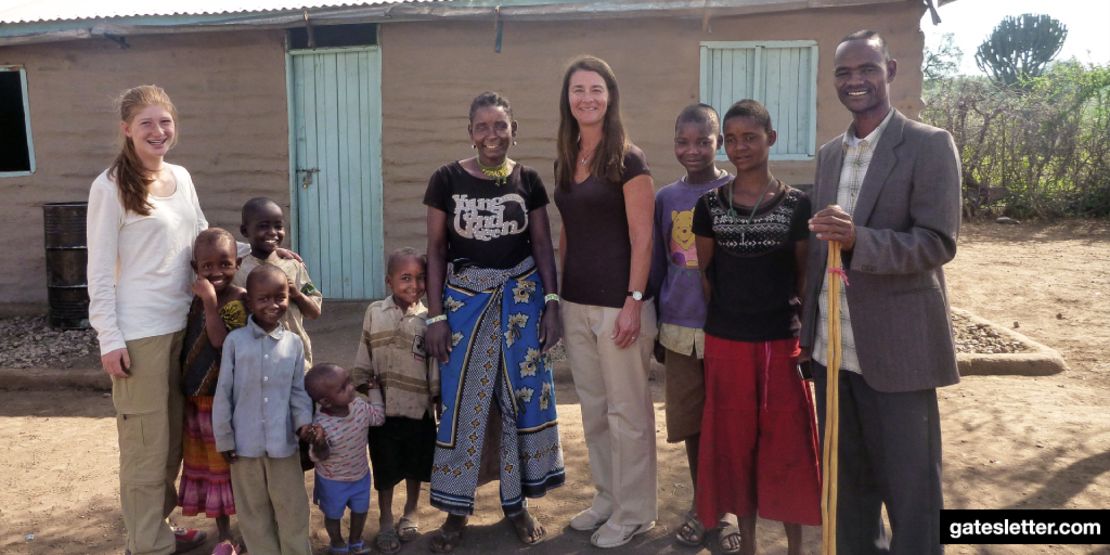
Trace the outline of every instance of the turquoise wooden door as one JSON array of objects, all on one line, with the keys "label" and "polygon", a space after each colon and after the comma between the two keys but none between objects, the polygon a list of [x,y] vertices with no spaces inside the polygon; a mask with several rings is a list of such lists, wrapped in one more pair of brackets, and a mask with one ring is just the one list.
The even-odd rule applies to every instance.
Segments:
[{"label": "turquoise wooden door", "polygon": [[287,58],[290,142],[290,169],[294,247],[304,258],[313,279],[326,298],[341,299],[379,298],[384,296],[381,146],[380,53],[376,47],[347,48],[289,51]]}]

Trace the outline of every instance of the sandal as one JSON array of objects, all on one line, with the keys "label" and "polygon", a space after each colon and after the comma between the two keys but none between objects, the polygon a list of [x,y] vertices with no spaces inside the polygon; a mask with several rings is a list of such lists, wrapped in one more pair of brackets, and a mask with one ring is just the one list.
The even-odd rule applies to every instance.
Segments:
[{"label": "sandal", "polygon": [[519,540],[527,546],[532,546],[542,542],[548,538],[547,531],[537,519],[526,511],[514,517],[508,517],[509,522],[513,527]]},{"label": "sandal", "polygon": [[327,553],[330,555],[345,555],[349,554],[349,548],[347,545],[341,546],[333,546],[329,544]]},{"label": "sandal", "polygon": [[402,516],[399,520],[397,526],[399,538],[401,542],[408,542],[417,539],[420,535],[419,525],[417,519],[406,516]]},{"label": "sandal", "polygon": [[456,529],[447,529],[446,524],[438,529],[432,536],[429,547],[432,552],[439,553],[450,553],[461,544],[462,538],[466,529],[466,520],[464,519],[461,526]]},{"label": "sandal", "polygon": [[175,547],[174,554],[179,554],[188,552],[200,546],[205,542],[207,535],[204,531],[176,526],[170,526],[175,539]]},{"label": "sandal", "polygon": [[741,551],[743,540],[740,530],[736,524],[727,520],[723,520],[719,533],[719,546],[721,553],[728,554],[736,554]]},{"label": "sandal", "polygon": [[397,532],[394,528],[389,528],[379,532],[375,540],[375,545],[379,551],[388,555],[398,553],[402,547]]},{"label": "sandal", "polygon": [[[351,555],[368,555],[372,553],[371,549],[365,546],[364,542],[360,540],[356,542],[351,542],[348,547]],[[388,553],[396,553],[395,552],[385,552]]]},{"label": "sandal", "polygon": [[706,530],[704,526],[696,516],[692,510],[686,514],[685,520],[681,525],[676,533],[675,538],[680,544],[691,547],[701,546],[704,542]]}]

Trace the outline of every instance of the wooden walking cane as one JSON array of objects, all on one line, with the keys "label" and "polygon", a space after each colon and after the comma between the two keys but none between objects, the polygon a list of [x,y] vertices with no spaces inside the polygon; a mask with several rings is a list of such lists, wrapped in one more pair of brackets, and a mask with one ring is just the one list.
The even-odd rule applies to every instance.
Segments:
[{"label": "wooden walking cane", "polygon": [[822,555],[836,555],[837,492],[839,417],[839,376],[842,353],[841,349],[840,294],[842,282],[847,286],[847,278],[841,262],[841,247],[839,242],[830,241],[828,245],[827,269],[828,273],[828,338],[826,358],[827,362],[825,412],[824,447],[822,461],[823,474],[822,487]]}]

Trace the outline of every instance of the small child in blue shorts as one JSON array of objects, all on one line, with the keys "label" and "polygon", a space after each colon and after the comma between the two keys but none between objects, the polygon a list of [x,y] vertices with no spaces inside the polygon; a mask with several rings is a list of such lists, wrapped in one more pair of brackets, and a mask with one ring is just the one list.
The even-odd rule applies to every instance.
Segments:
[{"label": "small child in blue shorts", "polygon": [[[370,403],[357,396],[350,374],[346,369],[331,363],[321,363],[312,367],[305,377],[305,386],[312,400],[320,405],[314,420],[309,458],[316,462],[315,473],[314,500],[324,513],[326,529],[330,539],[329,553],[368,554],[371,550],[364,545],[362,534],[369,508],[370,490],[370,474],[367,452],[368,431],[371,426],[380,426],[384,421],[384,406],[380,392],[376,389],[370,390]],[[344,542],[339,522],[348,506],[351,511],[349,542]]]}]

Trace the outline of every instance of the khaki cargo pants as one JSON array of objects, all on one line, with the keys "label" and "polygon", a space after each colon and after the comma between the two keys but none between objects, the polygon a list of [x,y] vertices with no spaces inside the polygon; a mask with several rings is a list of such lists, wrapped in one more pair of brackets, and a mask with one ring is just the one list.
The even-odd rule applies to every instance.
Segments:
[{"label": "khaki cargo pants", "polygon": [[283,458],[259,457],[239,457],[238,461],[230,465],[231,480],[234,492],[237,517],[244,542],[250,547],[250,553],[281,555],[312,555],[309,540],[309,505],[305,485],[304,472],[301,468],[299,454]]},{"label": "khaki cargo pants", "polygon": [[175,537],[165,519],[175,508],[177,500],[175,485],[182,459],[183,406],[184,400],[180,384],[180,360],[184,331],[125,342],[131,362],[129,378],[113,378],[112,398],[116,410],[120,461],[120,499],[127,535],[126,547],[132,555],[169,554],[175,550]]}]

